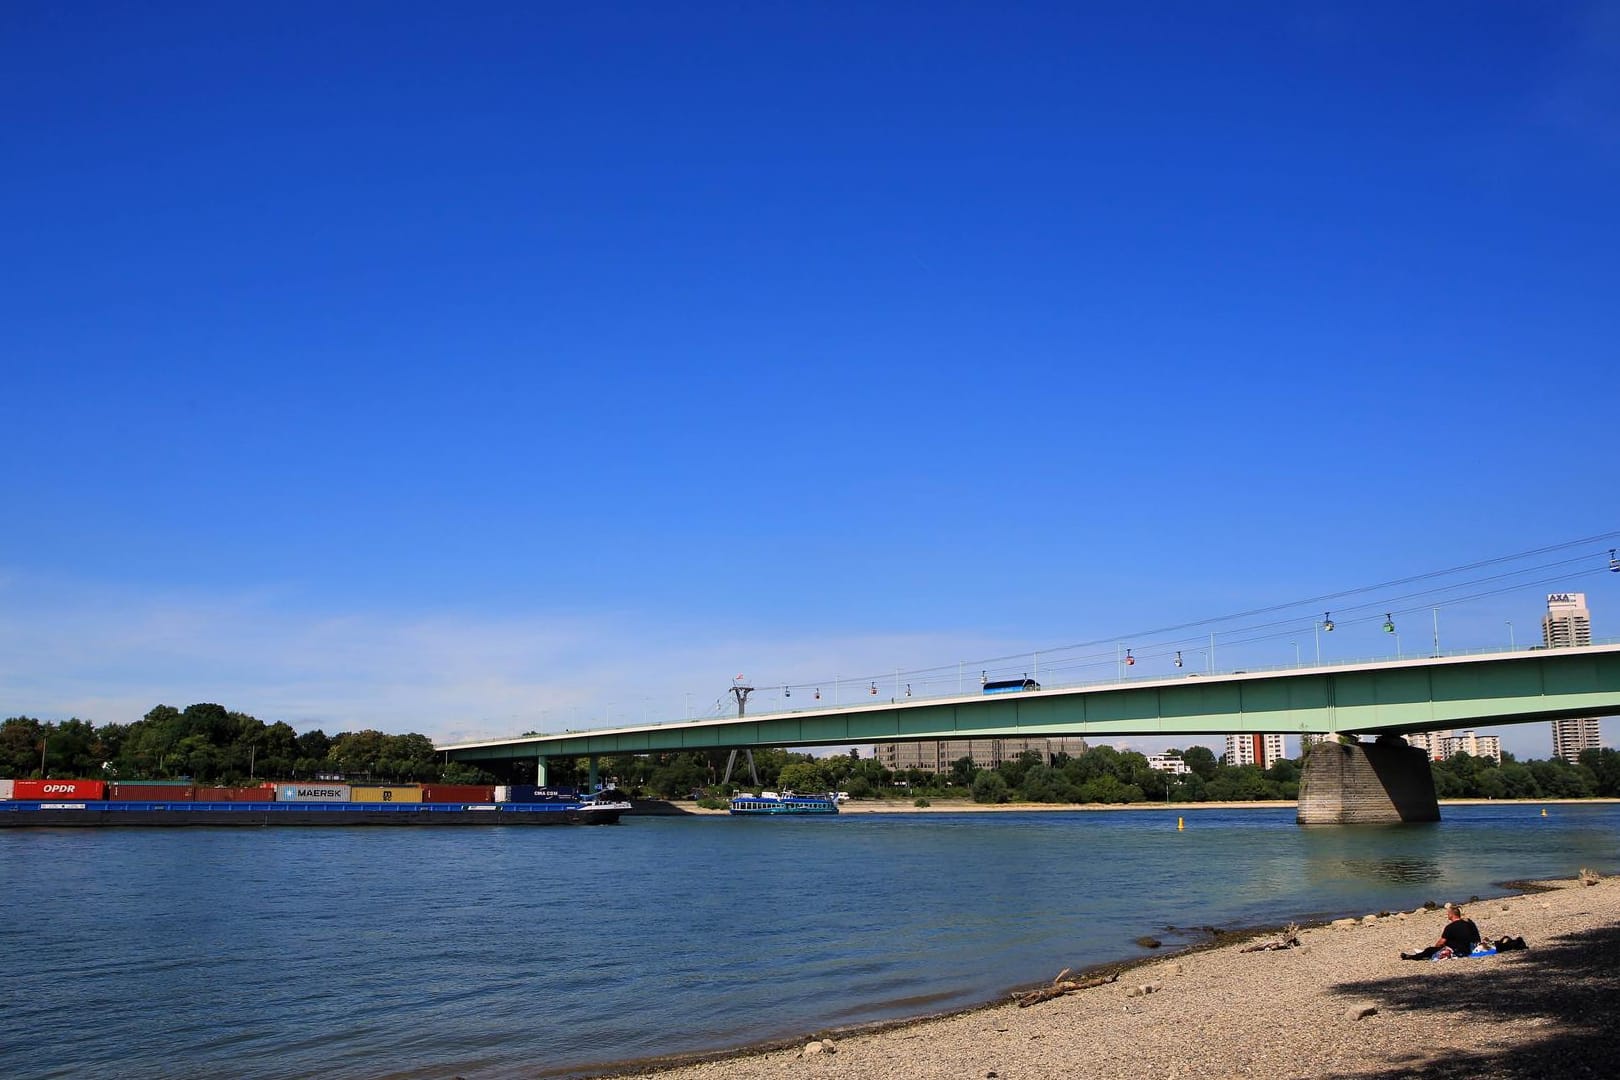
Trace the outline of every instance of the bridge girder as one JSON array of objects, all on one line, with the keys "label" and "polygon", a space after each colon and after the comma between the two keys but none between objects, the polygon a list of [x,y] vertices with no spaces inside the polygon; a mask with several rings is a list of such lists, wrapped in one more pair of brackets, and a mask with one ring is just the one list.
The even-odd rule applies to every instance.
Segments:
[{"label": "bridge girder", "polygon": [[453,761],[495,762],[555,757],[949,739],[1133,735],[1206,737],[1248,733],[1371,735],[1534,722],[1620,713],[1620,644],[1260,673],[1205,676],[932,700],[903,701],[725,719],[658,724],[438,747]]}]

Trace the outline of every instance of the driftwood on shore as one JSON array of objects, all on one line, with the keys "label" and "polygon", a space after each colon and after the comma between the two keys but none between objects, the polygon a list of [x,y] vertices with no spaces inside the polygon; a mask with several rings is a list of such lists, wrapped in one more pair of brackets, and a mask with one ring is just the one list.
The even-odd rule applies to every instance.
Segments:
[{"label": "driftwood on shore", "polygon": [[1034,990],[1013,995],[1018,1006],[1022,1008],[1081,990],[1088,989],[1114,982],[1120,977],[1117,971],[1105,975],[1079,980],[1067,979],[1071,969],[1065,968],[1057,975],[1049,986],[1041,987]]},{"label": "driftwood on shore", "polygon": [[1290,949],[1300,945],[1298,924],[1290,923],[1283,931],[1279,938],[1246,946],[1239,951],[1245,953]]}]

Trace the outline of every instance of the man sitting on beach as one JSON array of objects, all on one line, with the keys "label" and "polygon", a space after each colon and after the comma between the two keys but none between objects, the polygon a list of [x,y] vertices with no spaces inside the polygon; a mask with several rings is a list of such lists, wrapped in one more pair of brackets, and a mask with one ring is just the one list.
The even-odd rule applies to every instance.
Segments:
[{"label": "man sitting on beach", "polygon": [[1418,960],[1456,956],[1468,956],[1481,939],[1480,932],[1473,921],[1465,917],[1462,908],[1448,901],[1446,908],[1448,921],[1442,932],[1440,939],[1432,946],[1418,952],[1401,954],[1403,959]]}]

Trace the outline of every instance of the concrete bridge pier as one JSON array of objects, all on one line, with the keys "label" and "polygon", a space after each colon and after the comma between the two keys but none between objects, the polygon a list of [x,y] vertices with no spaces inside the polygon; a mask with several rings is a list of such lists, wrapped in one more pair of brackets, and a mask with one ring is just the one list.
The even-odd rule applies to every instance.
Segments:
[{"label": "concrete bridge pier", "polygon": [[1428,755],[1397,736],[1385,735],[1373,743],[1342,744],[1333,740],[1312,745],[1303,763],[1296,820],[1300,824],[1388,824],[1439,821],[1440,814]]}]

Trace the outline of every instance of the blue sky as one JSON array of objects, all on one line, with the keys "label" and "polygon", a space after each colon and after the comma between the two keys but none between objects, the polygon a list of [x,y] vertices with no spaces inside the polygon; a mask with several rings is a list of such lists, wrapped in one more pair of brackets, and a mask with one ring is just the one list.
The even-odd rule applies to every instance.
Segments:
[{"label": "blue sky", "polygon": [[[816,685],[1114,638],[1610,532],[1620,329],[1620,5],[1254,3],[1234,12],[1203,4],[519,4],[51,5],[23,1],[0,13],[0,354],[8,400],[0,565],[0,713],[129,722],[157,703],[207,701],[329,732],[371,726],[462,738],[706,714],[739,672],[760,685]],[[1597,637],[1620,637],[1620,578],[1526,575],[1523,589],[1440,610],[1448,649],[1531,640],[1549,590],[1587,589]],[[1295,634],[1229,657],[1232,666],[1290,661]],[[1333,637],[1329,659],[1386,650],[1375,631]],[[1515,752],[1547,756],[1544,727],[1504,731]]]}]

